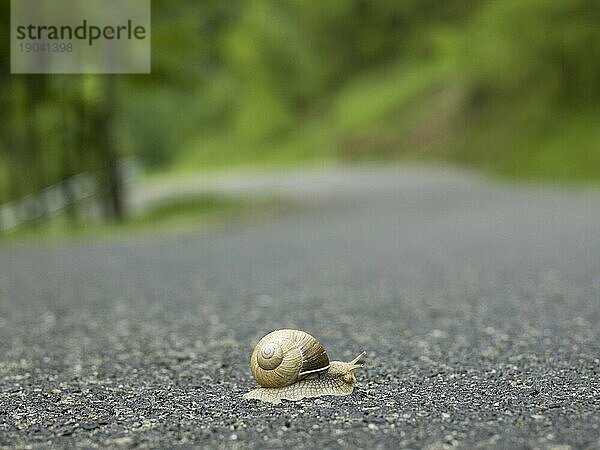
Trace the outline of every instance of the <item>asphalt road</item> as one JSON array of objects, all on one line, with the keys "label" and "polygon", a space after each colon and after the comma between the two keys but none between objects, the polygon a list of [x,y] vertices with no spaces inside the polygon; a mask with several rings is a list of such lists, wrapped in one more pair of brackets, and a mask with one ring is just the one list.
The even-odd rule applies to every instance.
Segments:
[{"label": "asphalt road", "polygon": [[[23,245],[0,248],[0,447],[26,447],[238,447],[489,448],[600,448],[600,192],[496,185],[463,174],[438,171],[373,169],[295,176],[295,207],[274,214],[187,233],[36,247]],[[332,359],[350,359],[364,349],[366,367],[358,372],[355,393],[348,397],[311,399],[273,406],[242,400],[241,395],[255,386],[247,364],[253,344],[266,332],[282,327],[301,328],[320,338]]]}]

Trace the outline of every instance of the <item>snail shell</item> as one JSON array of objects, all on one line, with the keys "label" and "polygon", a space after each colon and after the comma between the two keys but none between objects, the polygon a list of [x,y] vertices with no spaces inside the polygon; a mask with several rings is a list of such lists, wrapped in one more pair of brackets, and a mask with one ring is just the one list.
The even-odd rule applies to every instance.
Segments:
[{"label": "snail shell", "polygon": [[303,379],[312,374],[327,371],[330,365],[328,355],[320,343],[311,335],[302,331],[285,329],[271,332],[262,338],[257,344],[252,353],[250,363],[252,373],[257,382],[262,386],[268,388],[275,388],[289,386]]}]

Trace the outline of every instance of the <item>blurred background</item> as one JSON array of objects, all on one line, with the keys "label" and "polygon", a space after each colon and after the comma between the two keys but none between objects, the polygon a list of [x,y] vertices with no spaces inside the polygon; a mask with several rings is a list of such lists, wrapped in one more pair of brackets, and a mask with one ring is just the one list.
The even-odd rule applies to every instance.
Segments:
[{"label": "blurred background", "polygon": [[170,221],[173,216],[194,216],[236,211],[245,206],[246,200],[206,194],[135,210],[130,191],[144,192],[186,177],[202,178],[221,171],[268,170],[342,164],[422,163],[461,165],[509,178],[553,182],[599,182],[600,173],[600,3],[596,0],[404,0],[256,0],[152,1],[152,75],[9,75],[9,0],[0,0],[1,59],[0,84],[0,236],[52,230],[67,234],[117,223],[139,226]]}]

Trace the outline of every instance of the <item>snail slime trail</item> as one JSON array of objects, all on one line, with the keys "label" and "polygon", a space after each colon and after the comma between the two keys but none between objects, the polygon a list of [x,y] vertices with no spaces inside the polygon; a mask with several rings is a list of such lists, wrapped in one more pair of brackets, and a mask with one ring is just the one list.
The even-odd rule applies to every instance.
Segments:
[{"label": "snail slime trail", "polygon": [[255,347],[251,356],[250,365],[253,376],[261,387],[244,394],[244,399],[253,399],[273,403],[280,403],[282,399],[296,401],[304,398],[317,397],[326,395],[339,396],[352,394],[356,382],[355,373],[356,369],[363,366],[357,362],[365,355],[365,351],[350,362],[330,361],[325,350],[318,340],[308,333],[297,330],[284,329],[271,332],[262,338]]}]

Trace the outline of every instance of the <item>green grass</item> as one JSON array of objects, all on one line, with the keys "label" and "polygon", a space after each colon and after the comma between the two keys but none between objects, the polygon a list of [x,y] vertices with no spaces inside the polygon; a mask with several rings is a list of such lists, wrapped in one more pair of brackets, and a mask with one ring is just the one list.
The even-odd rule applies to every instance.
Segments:
[{"label": "green grass", "polygon": [[542,83],[538,86],[523,86],[520,91],[489,94],[484,106],[473,105],[469,83],[451,63],[439,61],[435,63],[407,62],[380,68],[364,74],[350,81],[324,101],[319,112],[298,119],[291,128],[261,139],[248,138],[234,131],[196,139],[188,144],[170,170],[172,176],[187,171],[206,171],[236,168],[272,168],[357,162],[426,162],[460,164],[511,180],[525,179],[546,182],[600,183],[600,111],[552,105],[550,89]]},{"label": "green grass", "polygon": [[431,85],[437,85],[444,74],[444,68],[437,65],[417,66],[394,66],[360,77],[348,84],[327,102],[323,109],[297,122],[287,130],[261,139],[250,138],[234,131],[196,138],[183,148],[179,158],[170,169],[172,173],[193,172],[237,168],[278,168],[302,165],[335,163],[349,159],[346,150],[347,142],[362,131],[370,131],[376,124],[385,122],[389,116],[396,117],[400,111],[416,101]]},{"label": "green grass", "polygon": [[64,215],[55,216],[44,222],[21,227],[11,232],[0,234],[0,244],[25,243],[49,243],[96,239],[111,239],[118,238],[129,239],[152,234],[161,233],[169,234],[176,231],[191,232],[205,229],[214,224],[239,220],[252,216],[270,214],[282,207],[283,203],[273,198],[258,198],[254,199],[230,197],[208,194],[165,200],[143,213],[127,218],[121,222],[105,223],[94,222],[86,223],[69,221]]}]

